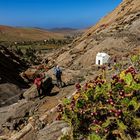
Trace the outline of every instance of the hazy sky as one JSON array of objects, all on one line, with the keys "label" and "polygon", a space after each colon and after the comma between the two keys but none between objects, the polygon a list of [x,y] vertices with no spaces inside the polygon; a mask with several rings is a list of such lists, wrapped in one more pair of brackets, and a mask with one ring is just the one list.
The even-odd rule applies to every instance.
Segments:
[{"label": "hazy sky", "polygon": [[88,27],[94,24],[102,17],[106,15],[114,9],[122,0],[0,0],[0,25],[21,26],[40,27],[47,28],[62,27],[83,28]]}]

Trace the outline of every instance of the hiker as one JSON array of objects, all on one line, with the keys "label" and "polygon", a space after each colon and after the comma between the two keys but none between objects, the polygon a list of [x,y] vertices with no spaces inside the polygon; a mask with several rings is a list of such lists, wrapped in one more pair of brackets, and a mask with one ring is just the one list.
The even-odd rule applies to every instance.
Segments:
[{"label": "hiker", "polygon": [[38,74],[35,80],[34,79],[34,83],[37,87],[37,90],[40,98],[41,95],[42,85],[42,79],[45,77],[42,77],[42,76]]},{"label": "hiker", "polygon": [[62,71],[58,65],[55,67],[54,68],[54,73],[56,77],[57,82],[57,86],[60,87],[62,87],[62,80],[61,79]]},{"label": "hiker", "polygon": [[51,95],[51,91],[53,87],[54,86],[52,82],[52,78],[48,75],[47,76],[46,74],[45,79],[42,84],[42,93],[44,97],[47,95]]}]

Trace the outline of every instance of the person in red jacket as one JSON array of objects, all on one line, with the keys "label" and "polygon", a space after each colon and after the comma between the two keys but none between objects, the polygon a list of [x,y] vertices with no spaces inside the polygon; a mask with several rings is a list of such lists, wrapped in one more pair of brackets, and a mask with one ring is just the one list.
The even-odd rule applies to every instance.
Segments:
[{"label": "person in red jacket", "polygon": [[40,98],[41,94],[42,86],[42,81],[43,77],[42,77],[38,74],[35,80],[34,79],[34,83],[37,87],[38,93]]}]

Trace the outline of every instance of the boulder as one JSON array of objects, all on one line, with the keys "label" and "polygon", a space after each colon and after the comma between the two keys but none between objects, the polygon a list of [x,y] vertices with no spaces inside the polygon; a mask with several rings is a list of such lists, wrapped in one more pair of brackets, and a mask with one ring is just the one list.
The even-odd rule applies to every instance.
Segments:
[{"label": "boulder", "polygon": [[[67,87],[67,85],[71,85],[75,84],[75,81],[76,83],[79,76],[80,72],[78,69],[77,71],[75,70],[66,69],[62,68],[62,80]],[[53,82],[55,85],[56,81],[56,78],[54,74],[53,73],[53,69],[50,70],[46,73],[51,77],[52,77]]]},{"label": "boulder", "polygon": [[7,106],[12,104],[18,101],[19,97],[22,92],[19,87],[13,84],[9,83],[4,83],[6,84],[0,84],[0,107]]},{"label": "boulder", "polygon": [[[44,79],[43,78],[42,87],[43,87],[42,90],[42,94],[46,95],[50,94],[53,87],[52,80],[52,78],[47,75],[46,75]],[[33,84],[28,90],[27,89],[25,93],[24,91],[23,97],[27,100],[31,100],[37,97],[38,96],[38,92],[35,84]]]},{"label": "boulder", "polygon": [[8,122],[7,124],[8,126],[12,124],[13,122],[14,124],[14,120],[21,118],[22,118],[28,114],[30,110],[33,105],[33,102],[32,101],[20,100],[20,101],[16,103],[6,107],[0,108],[0,126],[6,126],[6,122]]},{"label": "boulder", "polygon": [[65,127],[68,127],[68,124],[66,122],[62,121],[56,121],[51,124],[47,126],[41,130],[39,132],[37,136],[37,140],[57,140],[62,134],[63,136],[62,128],[64,130]]},{"label": "boulder", "polygon": [[26,71],[21,73],[20,75],[24,80],[30,82],[28,81],[33,81],[35,77],[39,72],[39,70],[35,67],[36,68],[32,67],[34,68],[30,68],[26,70]]},{"label": "boulder", "polygon": [[27,100],[29,100],[33,99],[38,96],[38,92],[36,87],[37,86],[33,84],[30,88],[23,93],[23,97]]}]

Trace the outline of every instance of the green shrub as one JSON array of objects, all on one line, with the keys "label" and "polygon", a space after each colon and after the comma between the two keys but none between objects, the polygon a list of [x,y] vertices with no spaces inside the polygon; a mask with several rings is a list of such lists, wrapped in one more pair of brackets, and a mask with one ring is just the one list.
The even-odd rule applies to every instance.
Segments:
[{"label": "green shrub", "polygon": [[132,140],[139,138],[140,132],[140,76],[133,67],[129,67],[129,68],[121,72],[117,75],[113,76],[110,82],[108,82],[100,76],[98,76],[92,81],[90,81],[83,86],[83,87],[79,84],[76,85],[77,91],[75,95],[70,99],[65,99],[63,104],[58,107],[58,111],[60,112],[59,118],[63,119],[69,123],[73,129],[73,135],[74,139],[81,139],[98,140],[102,139],[113,140],[120,139],[127,140],[131,138]]}]

